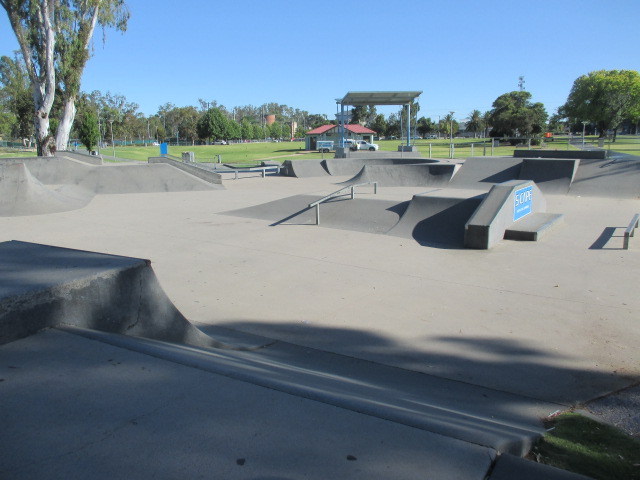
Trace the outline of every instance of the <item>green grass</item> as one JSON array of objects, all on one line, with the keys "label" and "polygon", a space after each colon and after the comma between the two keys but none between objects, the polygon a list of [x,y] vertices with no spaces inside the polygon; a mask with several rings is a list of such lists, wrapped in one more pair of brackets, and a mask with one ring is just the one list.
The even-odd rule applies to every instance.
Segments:
[{"label": "green grass", "polygon": [[597,480],[640,480],[640,441],[609,425],[605,425],[578,414],[568,413],[559,416],[548,423],[547,428],[553,428],[533,448],[529,456],[538,461],[559,468],[591,477]]},{"label": "green grass", "polygon": [[[193,151],[197,162],[211,162],[216,160],[216,155],[221,155],[221,162],[240,165],[251,164],[264,160],[309,159],[333,158],[333,153],[323,155],[318,152],[305,152],[303,142],[283,142],[277,143],[265,142],[263,143],[246,143],[226,145],[194,146],[169,146],[169,154],[180,158],[184,151]],[[473,156],[493,155],[498,156],[512,156],[515,149],[524,147],[502,146],[491,149],[490,141],[483,139],[475,139],[455,138],[454,158],[461,159]],[[426,139],[415,141],[418,149],[424,157],[449,159],[449,139]],[[116,158],[146,162],[149,156],[159,156],[159,146],[129,146],[116,148]],[[613,151],[627,153],[640,156],[640,136],[620,135],[615,143],[606,142],[604,147]],[[569,145],[567,137],[556,137],[553,142],[546,142],[543,147],[531,147],[535,150],[541,148],[555,150],[577,149],[574,145]],[[35,156],[35,152],[26,152],[16,149],[2,148],[0,152],[0,157]],[[397,152],[400,140],[381,140],[375,142],[380,145],[380,150]],[[585,138],[586,143],[597,145],[598,137],[590,136]],[[105,148],[100,152],[107,156],[112,156],[113,148]],[[473,151],[470,145],[474,144]],[[431,155],[429,148],[431,144]]]},{"label": "green grass", "polygon": [[36,151],[27,151],[19,149],[9,148],[0,148],[0,158],[28,157],[32,157],[36,156]]},{"label": "green grass", "polygon": [[[175,146],[169,146],[168,151],[169,155],[181,158],[183,152],[190,151],[195,153],[196,162],[212,162],[217,160],[215,155],[221,155],[221,163],[244,164],[271,159],[282,161],[288,158],[294,158],[299,155],[304,155],[304,142],[284,142],[274,143],[268,142],[266,143],[244,143],[227,145]],[[116,157],[131,160],[146,161],[149,156],[159,156],[161,148],[157,146],[137,147],[115,147]],[[100,151],[104,155],[112,156],[112,148],[107,148]]]}]

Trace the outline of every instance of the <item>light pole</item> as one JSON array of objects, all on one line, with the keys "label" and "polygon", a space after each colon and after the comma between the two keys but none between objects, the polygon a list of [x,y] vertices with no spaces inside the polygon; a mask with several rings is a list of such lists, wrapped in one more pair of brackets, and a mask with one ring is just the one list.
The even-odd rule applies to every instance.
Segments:
[{"label": "light pole", "polygon": [[97,116],[98,120],[99,138],[97,150],[98,155],[100,155],[100,150],[102,142],[102,133],[100,119],[100,113],[98,110],[98,114]]},{"label": "light pole", "polygon": [[111,135],[113,154],[114,159],[116,156],[115,151],[115,147],[113,133],[113,119],[110,119],[109,121],[111,129]]},{"label": "light pole", "polygon": [[586,122],[582,121],[584,122],[580,122],[583,124],[582,141],[582,149],[584,149],[585,143],[585,138]]},{"label": "light pole", "polygon": [[450,149],[450,158],[452,159],[454,158],[454,154],[453,133],[453,117],[455,113],[456,112],[452,111],[450,113],[450,142],[451,140]]},{"label": "light pole", "polygon": [[450,113],[450,135],[451,143],[453,143],[453,117],[455,113],[456,112],[452,111]]}]

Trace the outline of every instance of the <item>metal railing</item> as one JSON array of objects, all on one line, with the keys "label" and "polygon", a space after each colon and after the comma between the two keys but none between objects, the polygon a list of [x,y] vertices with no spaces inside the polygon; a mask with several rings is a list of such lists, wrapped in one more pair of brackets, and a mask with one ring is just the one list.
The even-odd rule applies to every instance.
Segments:
[{"label": "metal railing", "polygon": [[245,169],[216,169],[215,172],[219,174],[226,173],[235,173],[235,180],[239,179],[238,178],[238,173],[258,172],[262,172],[262,178],[266,178],[266,171],[275,171],[276,174],[279,174],[281,166],[267,166],[265,167],[253,167]]},{"label": "metal railing", "polygon": [[640,214],[635,214],[632,220],[626,229],[624,233],[624,239],[623,248],[628,250],[629,246],[629,239],[634,236],[635,230],[638,226],[640,219]]},{"label": "metal railing", "polygon": [[356,184],[351,185],[343,188],[333,193],[326,196],[315,202],[311,203],[308,207],[311,208],[316,207],[316,225],[320,225],[320,205],[334,197],[341,196],[341,192],[350,189],[350,198],[353,199],[355,198],[355,187],[373,184],[374,186],[374,194],[377,194],[377,188],[378,184],[377,180],[372,182],[367,182]]}]

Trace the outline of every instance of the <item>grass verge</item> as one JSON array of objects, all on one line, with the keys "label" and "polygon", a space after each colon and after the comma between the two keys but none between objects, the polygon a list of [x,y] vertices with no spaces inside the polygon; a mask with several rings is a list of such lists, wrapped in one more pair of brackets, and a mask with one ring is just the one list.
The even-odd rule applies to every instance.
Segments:
[{"label": "grass verge", "polygon": [[[310,159],[333,158],[333,152],[323,155],[316,151],[304,151],[304,142],[283,142],[277,143],[262,142],[258,143],[243,143],[227,145],[169,146],[169,154],[180,158],[184,151],[193,151],[197,162],[216,162],[218,154],[222,163],[229,163],[237,165],[254,164],[263,160],[274,160],[282,162],[287,159]],[[503,145],[491,149],[489,139],[477,139],[457,138],[453,140],[455,146],[453,158],[462,159],[472,156],[512,156],[515,148],[527,148]],[[415,144],[423,157],[427,157],[445,159],[449,158],[449,139],[426,139],[416,140]],[[146,162],[148,157],[160,155],[159,146],[120,146],[115,148],[116,157],[120,159]],[[605,149],[640,156],[640,136],[618,136],[615,143],[605,142]],[[549,150],[578,150],[578,145],[569,144],[568,137],[556,137],[553,142],[546,142],[542,148]],[[0,150],[0,157],[35,156],[35,152],[26,152],[15,149],[4,149]],[[375,142],[380,145],[380,150],[397,152],[400,140],[381,140]],[[585,144],[595,146],[598,142],[598,137],[585,137]],[[107,157],[113,155],[113,148],[107,147],[100,152]],[[533,151],[542,147],[532,147]]]},{"label": "grass verge", "polygon": [[562,469],[591,477],[597,480],[640,480],[640,440],[633,438],[614,427],[600,423],[589,418],[575,413],[567,413],[550,420],[546,426],[550,430],[532,449],[529,455],[530,459]]}]

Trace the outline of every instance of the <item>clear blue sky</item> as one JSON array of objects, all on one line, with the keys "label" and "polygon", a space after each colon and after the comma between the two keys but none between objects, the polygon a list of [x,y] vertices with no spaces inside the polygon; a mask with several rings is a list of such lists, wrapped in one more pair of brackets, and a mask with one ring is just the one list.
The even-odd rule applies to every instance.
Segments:
[{"label": "clear blue sky", "polygon": [[[227,107],[274,102],[332,117],[336,110],[335,100],[350,91],[391,90],[422,90],[420,115],[436,119],[452,111],[462,120],[475,108],[485,112],[499,95],[518,89],[518,78],[524,76],[526,90],[532,93],[534,101],[543,102],[549,115],[565,101],[576,77],[600,69],[640,69],[640,0],[568,0],[559,1],[473,0],[445,1],[417,0],[326,0],[314,2],[282,0],[236,0],[223,2],[210,0],[126,0],[132,16],[126,34],[108,31],[104,46],[101,31],[94,34],[94,55],[86,65],[81,90],[118,93],[138,104],[145,115],[155,114],[160,105],[170,102],[178,106],[199,105],[198,99],[215,100]],[[3,9],[0,13],[0,55],[10,55],[18,46]],[[378,110],[389,114],[390,106]]]}]

